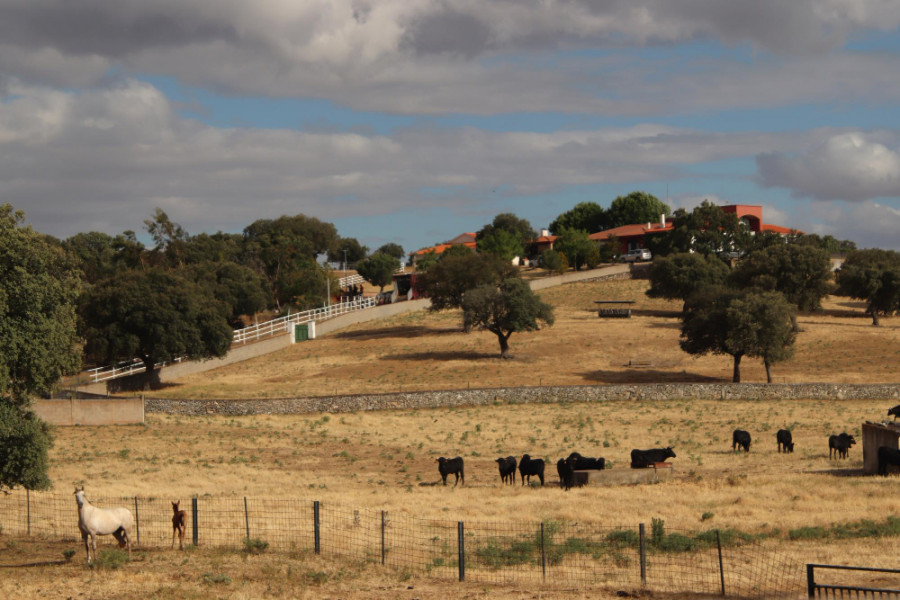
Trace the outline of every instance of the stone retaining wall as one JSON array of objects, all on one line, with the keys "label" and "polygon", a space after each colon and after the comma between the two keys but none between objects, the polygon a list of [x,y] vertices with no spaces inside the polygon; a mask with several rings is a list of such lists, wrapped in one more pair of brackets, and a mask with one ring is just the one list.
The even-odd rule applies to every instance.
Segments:
[{"label": "stone retaining wall", "polygon": [[385,394],[298,398],[233,400],[213,399],[171,399],[145,398],[145,412],[193,415],[218,414],[224,415],[330,413],[382,410],[508,404],[575,402],[598,402],[632,400],[664,401],[679,399],[718,400],[863,400],[884,399],[895,404],[900,397],[900,384],[875,384],[863,385],[841,384],[646,384],[634,385],[499,388],[485,389],[431,391]]}]

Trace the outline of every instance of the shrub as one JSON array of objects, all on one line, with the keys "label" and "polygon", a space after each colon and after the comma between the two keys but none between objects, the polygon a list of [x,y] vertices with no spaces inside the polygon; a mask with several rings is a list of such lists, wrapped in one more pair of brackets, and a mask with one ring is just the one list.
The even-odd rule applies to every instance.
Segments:
[{"label": "shrub", "polygon": [[90,565],[92,569],[104,569],[115,570],[119,568],[130,561],[130,557],[126,551],[118,548],[101,550]]},{"label": "shrub", "polygon": [[244,544],[244,551],[249,554],[260,554],[266,551],[269,547],[269,543],[258,538],[245,538],[243,542]]}]

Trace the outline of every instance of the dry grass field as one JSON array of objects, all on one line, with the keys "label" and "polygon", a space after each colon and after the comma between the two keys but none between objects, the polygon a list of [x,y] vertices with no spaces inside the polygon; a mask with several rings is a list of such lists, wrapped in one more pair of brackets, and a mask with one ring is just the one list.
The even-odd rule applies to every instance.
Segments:
[{"label": "dry grass field", "polygon": [[[767,537],[764,546],[778,549],[797,561],[896,567],[896,537],[840,537],[833,528],[870,519],[878,528],[900,513],[899,478],[863,477],[861,447],[855,445],[848,460],[829,460],[827,436],[844,430],[858,436],[864,420],[883,420],[892,401],[683,401],[540,405],[507,404],[502,400],[493,406],[338,414],[233,417],[148,415],[145,425],[58,428],[50,473],[59,493],[84,483],[90,496],[301,498],[336,505],[435,519],[502,522],[575,521],[603,526],[634,526],[661,518],[668,528],[695,531],[732,528]],[[541,294],[556,307],[557,323],[551,328],[510,338],[515,360],[499,361],[496,340],[488,333],[460,334],[457,315],[408,314],[382,323],[366,324],[241,365],[196,376],[162,392],[175,397],[265,397],[421,389],[619,382],[728,381],[731,367],[729,357],[692,358],[678,350],[677,305],[644,298],[645,281],[573,284]],[[467,584],[435,580],[423,574],[404,575],[363,564],[330,562],[311,554],[271,552],[261,555],[200,547],[183,553],[160,548],[141,549],[132,563],[114,571],[92,570],[82,565],[83,549],[76,540],[0,539],[0,597],[89,598],[495,598],[611,598],[608,591],[559,587]],[[779,381],[896,382],[900,353],[900,320],[886,320],[883,328],[872,327],[857,305],[833,298],[822,313],[801,316],[796,358],[774,369]],[[565,493],[556,486],[555,460],[573,451],[606,458],[614,468],[626,468],[630,449],[672,445],[678,455],[671,481],[654,485],[578,488]],[[527,453],[549,459],[546,487],[500,486],[495,457]],[[466,486],[440,486],[435,457],[461,455],[466,461]],[[629,320],[600,320],[592,310],[596,299],[636,299],[635,316]],[[731,433],[736,427],[750,431],[754,440],[749,454],[731,452]],[[795,453],[777,453],[774,433],[784,426],[794,431]],[[745,360],[744,381],[763,381],[763,367]],[[818,539],[797,541],[791,531],[821,527]],[[79,550],[72,564],[60,561],[66,548]],[[672,597],[646,592],[643,597]]]},{"label": "dry grass field", "polygon": [[[573,283],[540,292],[541,297],[555,307],[556,323],[537,332],[513,334],[509,341],[515,360],[500,360],[497,338],[489,332],[462,333],[460,329],[461,317],[455,310],[437,314],[409,313],[379,322],[356,325],[337,333],[233,366],[192,376],[153,395],[186,398],[288,397],[420,390],[531,385],[576,385],[614,383],[731,381],[730,356],[692,357],[679,349],[679,303],[646,298],[646,280]],[[772,368],[776,382],[840,382],[855,383],[900,381],[900,319],[885,319],[877,329],[863,313],[863,304],[836,297],[826,299],[823,311],[799,316],[800,332],[794,358]],[[598,319],[594,300],[635,300],[632,319]],[[761,361],[744,359],[742,371],[744,382],[765,382],[765,374]]]}]

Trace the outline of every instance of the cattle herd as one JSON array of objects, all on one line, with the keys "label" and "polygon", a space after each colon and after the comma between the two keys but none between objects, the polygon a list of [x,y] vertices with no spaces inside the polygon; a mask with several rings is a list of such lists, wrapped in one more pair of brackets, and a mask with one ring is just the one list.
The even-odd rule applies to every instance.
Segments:
[{"label": "cattle herd", "polygon": [[[515,485],[517,469],[522,485],[531,484],[531,477],[537,477],[542,487],[545,482],[544,474],[545,462],[540,458],[531,458],[529,454],[525,454],[518,460],[513,456],[501,457],[496,459],[502,484]],[[568,457],[559,459],[556,464],[560,487],[567,490],[575,486],[575,471],[603,470],[606,466],[606,461],[603,457],[589,458],[573,451]],[[645,450],[635,449],[631,451],[631,468],[644,468],[653,467],[677,456],[671,447]],[[456,478],[454,485],[465,482],[463,457],[449,458],[441,457],[436,459],[443,484],[446,485],[448,474],[454,474]],[[852,434],[842,433],[829,436],[829,459],[847,459],[851,447],[857,442]],[[888,465],[900,466],[900,450],[889,447],[879,447],[877,452],[878,458],[878,474],[886,475]],[[732,436],[732,451],[750,452],[752,437],[747,430],[735,429]],[[778,453],[791,453],[795,450],[791,430],[781,429],[775,433]],[[900,404],[888,410],[888,416],[900,417]]]}]

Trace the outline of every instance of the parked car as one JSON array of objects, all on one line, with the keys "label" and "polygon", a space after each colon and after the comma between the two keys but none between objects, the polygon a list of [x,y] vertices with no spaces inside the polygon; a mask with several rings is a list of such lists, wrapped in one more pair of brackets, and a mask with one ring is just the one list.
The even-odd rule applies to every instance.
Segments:
[{"label": "parked car", "polygon": [[635,262],[648,261],[652,259],[652,255],[650,250],[641,248],[643,249],[638,249],[630,250],[621,257],[624,262]]}]

